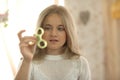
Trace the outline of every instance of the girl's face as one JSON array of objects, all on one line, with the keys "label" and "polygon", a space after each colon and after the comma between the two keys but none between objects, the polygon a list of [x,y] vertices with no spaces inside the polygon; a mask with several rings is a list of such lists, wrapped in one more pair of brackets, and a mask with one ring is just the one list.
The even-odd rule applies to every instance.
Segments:
[{"label": "girl's face", "polygon": [[43,40],[44,38],[47,42],[48,43],[47,48],[49,50],[60,50],[66,42],[66,35],[65,26],[63,25],[61,17],[57,14],[51,14],[47,16],[43,24],[43,28],[45,32],[44,31]]}]

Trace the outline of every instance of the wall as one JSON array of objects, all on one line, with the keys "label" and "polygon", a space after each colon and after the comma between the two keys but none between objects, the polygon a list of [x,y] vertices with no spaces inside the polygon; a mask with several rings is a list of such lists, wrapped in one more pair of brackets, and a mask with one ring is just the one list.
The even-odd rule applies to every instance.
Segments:
[{"label": "wall", "polygon": [[[81,48],[82,55],[84,55],[88,60],[90,65],[92,76],[92,80],[104,80],[105,78],[104,73],[105,75],[104,68],[104,35],[103,26],[104,28],[103,23],[103,18],[102,1],[100,0],[65,0],[65,6],[69,9],[75,20],[76,25],[78,29],[79,40]],[[82,13],[84,14],[82,19],[81,21],[80,12],[84,12]],[[85,19],[85,23],[84,24],[83,19]]]}]

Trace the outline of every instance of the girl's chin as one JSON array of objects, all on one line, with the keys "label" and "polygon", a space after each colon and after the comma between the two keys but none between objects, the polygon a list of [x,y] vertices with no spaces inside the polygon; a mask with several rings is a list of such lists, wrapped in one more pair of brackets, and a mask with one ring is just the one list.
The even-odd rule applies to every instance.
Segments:
[{"label": "girl's chin", "polygon": [[54,50],[60,49],[60,47],[56,46],[48,46],[47,49]]}]

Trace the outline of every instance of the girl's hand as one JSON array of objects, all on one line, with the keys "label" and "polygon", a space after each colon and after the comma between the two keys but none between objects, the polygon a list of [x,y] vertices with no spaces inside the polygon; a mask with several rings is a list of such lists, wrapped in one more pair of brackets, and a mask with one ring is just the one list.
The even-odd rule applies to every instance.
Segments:
[{"label": "girl's hand", "polygon": [[18,37],[20,41],[19,45],[22,56],[23,54],[24,60],[29,61],[31,61],[33,57],[33,53],[35,45],[37,41],[36,37],[32,36],[24,36],[23,38],[22,33],[26,31],[25,30],[21,30],[18,34]]}]

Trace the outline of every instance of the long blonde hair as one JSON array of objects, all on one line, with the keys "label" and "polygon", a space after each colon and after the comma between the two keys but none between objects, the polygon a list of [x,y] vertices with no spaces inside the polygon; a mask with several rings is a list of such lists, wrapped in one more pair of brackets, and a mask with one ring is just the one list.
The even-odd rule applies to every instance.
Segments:
[{"label": "long blonde hair", "polygon": [[[63,24],[65,27],[66,32],[67,36],[67,40],[65,46],[66,46],[65,50],[66,48],[65,52],[66,58],[70,59],[74,57],[79,57],[80,55],[79,42],[78,44],[77,33],[76,28],[74,24],[74,22],[71,15],[70,15],[68,11],[65,7],[57,5],[52,5],[43,10],[39,16],[38,21],[36,27],[37,25],[36,31],[39,27],[43,26],[43,23],[46,17],[51,14],[55,13],[61,16],[62,20],[63,20]],[[41,49],[36,46],[36,48],[34,54],[33,60],[43,59],[43,58],[46,54],[45,49]]]}]

